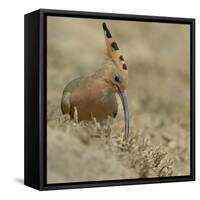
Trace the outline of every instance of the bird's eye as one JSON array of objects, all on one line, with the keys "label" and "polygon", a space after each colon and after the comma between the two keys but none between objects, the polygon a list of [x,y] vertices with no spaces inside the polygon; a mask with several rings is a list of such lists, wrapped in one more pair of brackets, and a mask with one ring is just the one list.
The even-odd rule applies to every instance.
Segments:
[{"label": "bird's eye", "polygon": [[117,76],[115,76],[115,81],[118,82],[119,82],[119,77]]}]

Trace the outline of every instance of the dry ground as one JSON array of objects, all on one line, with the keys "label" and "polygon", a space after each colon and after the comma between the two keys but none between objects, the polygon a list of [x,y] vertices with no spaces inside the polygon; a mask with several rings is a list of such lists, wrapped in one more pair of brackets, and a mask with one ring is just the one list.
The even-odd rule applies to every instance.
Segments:
[{"label": "dry ground", "polygon": [[189,92],[189,25],[115,21],[105,20],[119,46],[125,58],[129,72],[129,86],[128,90],[129,106],[131,117],[130,123],[131,127],[131,138],[126,143],[122,141],[122,137],[124,125],[122,108],[119,101],[119,112],[116,119],[109,119],[102,125],[94,121],[89,123],[78,123],[69,120],[68,116],[62,116],[60,109],[60,101],[64,86],[71,80],[82,75],[90,74],[102,66],[105,59],[105,42],[101,25],[103,20],[80,19],[55,17],[48,17],[48,24],[48,112],[47,133],[48,143],[47,148],[48,158],[47,162],[48,170],[48,183],[56,183],[80,181],[107,180],[144,177],[188,175],[190,170],[189,155],[189,128]]}]

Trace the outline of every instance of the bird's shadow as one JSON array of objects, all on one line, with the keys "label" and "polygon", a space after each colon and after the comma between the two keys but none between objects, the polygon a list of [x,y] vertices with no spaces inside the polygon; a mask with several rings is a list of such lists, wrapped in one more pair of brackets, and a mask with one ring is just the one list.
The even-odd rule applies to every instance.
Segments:
[{"label": "bird's shadow", "polygon": [[24,184],[24,179],[22,178],[15,178],[14,181],[18,183],[19,184],[25,185]]}]

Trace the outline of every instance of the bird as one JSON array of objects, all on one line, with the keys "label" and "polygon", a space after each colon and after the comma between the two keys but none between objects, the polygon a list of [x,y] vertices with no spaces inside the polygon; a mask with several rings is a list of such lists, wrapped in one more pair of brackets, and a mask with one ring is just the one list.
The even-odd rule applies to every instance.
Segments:
[{"label": "bird", "polygon": [[69,114],[71,119],[74,119],[75,113],[76,111],[78,116],[78,121],[89,121],[95,119],[100,122],[108,118],[108,116],[115,118],[118,112],[118,104],[116,96],[118,94],[121,100],[124,113],[125,128],[125,132],[123,138],[126,139],[129,137],[129,120],[128,99],[127,95],[128,79],[128,68],[125,62],[125,60],[116,42],[112,36],[110,31],[104,21],[102,24],[107,52],[107,58],[105,64],[92,75],[79,77],[71,81],[66,85],[62,94],[61,103],[61,110],[63,114]]}]

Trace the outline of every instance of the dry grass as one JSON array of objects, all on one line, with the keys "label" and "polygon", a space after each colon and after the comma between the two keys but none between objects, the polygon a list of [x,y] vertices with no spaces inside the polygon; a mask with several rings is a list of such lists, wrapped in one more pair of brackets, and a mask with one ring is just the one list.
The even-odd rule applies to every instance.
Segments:
[{"label": "dry grass", "polygon": [[[102,125],[95,121],[95,118],[93,122],[86,122],[76,123],[76,121],[69,120],[69,116],[66,115],[55,119],[48,122],[48,143],[55,145],[52,146],[48,145],[48,159],[55,161],[50,163],[49,164],[49,174],[50,182],[77,181],[83,181],[113,179],[148,177],[167,176],[171,176],[173,173],[172,167],[174,163],[163,148],[164,147],[152,145],[150,141],[147,137],[143,137],[141,131],[131,131],[131,135],[128,141],[124,141],[122,138],[122,131],[116,128],[117,120],[110,119]],[[58,165],[62,168],[58,171]],[[63,166],[57,163],[66,164]],[[56,147],[56,155],[54,155],[55,149]],[[66,169],[62,172],[63,167]],[[52,174],[52,172],[56,172],[56,174]],[[75,169],[75,174],[72,173]],[[78,177],[76,173],[80,174]]]},{"label": "dry grass", "polygon": [[190,170],[189,155],[189,111],[189,26],[183,25],[151,23],[111,21],[106,20],[124,55],[129,71],[129,85],[128,92],[130,113],[131,137],[126,143],[122,141],[124,123],[121,104],[119,102],[119,112],[116,119],[109,119],[100,125],[95,120],[91,123],[71,121],[67,115],[63,116],[60,110],[60,101],[63,87],[71,80],[79,76],[93,73],[97,68],[101,67],[105,57],[105,46],[103,34],[101,27],[102,20],[50,18],[48,22],[48,120],[47,124],[48,130],[48,183],[79,181],[106,180],[132,178],[188,175]]}]

